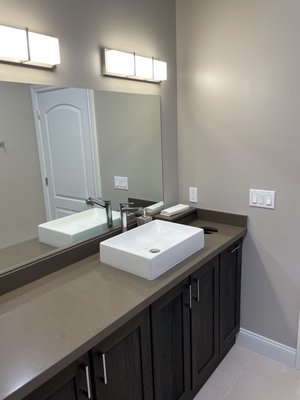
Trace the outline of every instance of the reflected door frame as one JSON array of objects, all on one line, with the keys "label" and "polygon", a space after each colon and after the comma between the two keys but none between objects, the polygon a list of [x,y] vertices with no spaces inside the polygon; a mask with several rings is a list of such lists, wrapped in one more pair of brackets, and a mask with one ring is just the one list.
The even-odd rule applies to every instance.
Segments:
[{"label": "reflected door frame", "polygon": [[[39,104],[39,94],[44,93],[62,90],[66,90],[69,88],[37,85],[31,85],[31,93],[34,119],[39,157],[42,184],[47,221],[70,214],[75,212],[82,211],[88,208],[85,203],[85,198],[76,199],[74,208],[69,210],[67,209],[61,213],[57,211],[54,212],[54,205],[53,194],[54,190],[47,178],[50,174],[49,169],[49,162],[47,163],[45,152],[45,138],[43,138],[43,130],[41,122],[42,115],[41,114]],[[90,144],[90,152],[91,158],[87,160],[90,163],[89,170],[93,172],[88,175],[91,180],[91,184],[85,194],[85,197],[101,197],[101,189],[97,139],[97,133],[95,120],[93,90],[83,89],[75,89],[84,91],[87,99],[87,118],[89,128],[86,133],[88,136],[88,141]]]}]

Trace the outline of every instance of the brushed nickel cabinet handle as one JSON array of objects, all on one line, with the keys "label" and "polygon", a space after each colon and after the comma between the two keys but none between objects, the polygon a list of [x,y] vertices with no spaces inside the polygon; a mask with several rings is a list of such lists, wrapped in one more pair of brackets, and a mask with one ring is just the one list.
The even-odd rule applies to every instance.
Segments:
[{"label": "brushed nickel cabinet handle", "polygon": [[199,278],[195,278],[194,277],[193,282],[197,283],[197,295],[192,296],[194,300],[196,300],[199,304],[200,302],[200,280]]},{"label": "brushed nickel cabinet handle", "polygon": [[200,281],[201,280],[197,279],[197,302],[200,303]]},{"label": "brushed nickel cabinet handle", "polygon": [[102,355],[103,370],[104,378],[104,383],[106,386],[108,382],[107,377],[106,361],[106,356],[104,352]]},{"label": "brushed nickel cabinet handle", "polygon": [[189,304],[191,310],[192,308],[192,286],[190,283],[189,288]]},{"label": "brushed nickel cabinet handle", "polygon": [[88,399],[92,399],[91,386],[90,381],[90,377],[89,368],[87,364],[85,367],[86,382],[87,388],[87,393]]},{"label": "brushed nickel cabinet handle", "polygon": [[239,244],[238,246],[234,248],[231,252],[231,254],[232,254],[238,250],[238,248],[239,250],[241,246]]}]

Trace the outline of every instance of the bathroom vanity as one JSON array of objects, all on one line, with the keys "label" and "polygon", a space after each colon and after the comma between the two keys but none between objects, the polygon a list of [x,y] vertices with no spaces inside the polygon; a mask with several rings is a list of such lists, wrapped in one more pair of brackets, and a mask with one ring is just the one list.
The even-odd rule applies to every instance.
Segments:
[{"label": "bathroom vanity", "polygon": [[173,400],[192,399],[232,346],[239,329],[242,241],[247,231],[247,217],[204,210],[192,210],[170,220],[198,227],[211,227],[218,231],[205,235],[205,247],[154,280],[150,281],[100,263],[98,254],[93,255],[6,294],[1,297],[0,333],[1,337],[0,360],[0,399],[32,399],[71,400],[75,399],[136,400]]}]

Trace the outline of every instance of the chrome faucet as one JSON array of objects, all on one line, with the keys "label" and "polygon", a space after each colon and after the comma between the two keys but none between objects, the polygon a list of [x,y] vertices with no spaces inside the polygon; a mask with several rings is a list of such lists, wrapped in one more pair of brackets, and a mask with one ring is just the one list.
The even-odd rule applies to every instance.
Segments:
[{"label": "chrome faucet", "polygon": [[89,205],[97,205],[100,207],[105,208],[106,212],[106,213],[108,228],[110,228],[113,226],[112,219],[112,212],[111,201],[109,200],[104,200],[100,198],[96,199],[89,197],[90,198],[86,199],[86,204]]},{"label": "chrome faucet", "polygon": [[129,213],[135,213],[135,212],[143,210],[143,208],[141,207],[130,207],[135,203],[124,202],[122,203],[120,203],[120,214],[121,220],[122,232],[126,232],[127,230],[128,223],[128,219],[127,217]]}]

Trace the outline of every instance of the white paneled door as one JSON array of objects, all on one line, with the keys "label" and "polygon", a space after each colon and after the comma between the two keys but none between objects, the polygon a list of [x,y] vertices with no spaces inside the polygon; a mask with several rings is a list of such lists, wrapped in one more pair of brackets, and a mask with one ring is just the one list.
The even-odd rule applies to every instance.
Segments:
[{"label": "white paneled door", "polygon": [[66,88],[38,87],[32,86],[32,97],[39,154],[47,220],[55,219],[87,209],[85,201],[88,197],[96,197],[101,195],[99,165],[97,155],[97,145],[93,112],[92,92],[86,89]]}]

